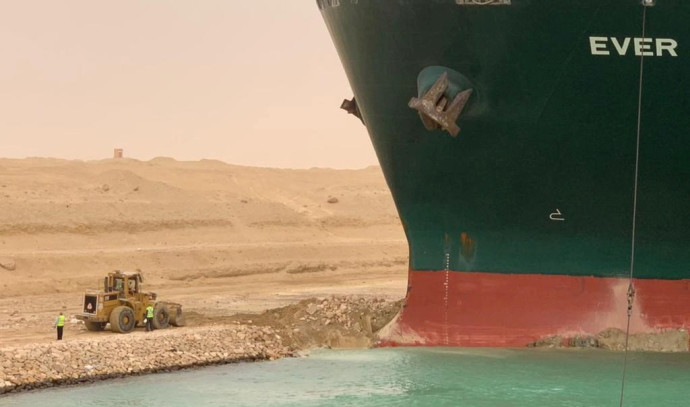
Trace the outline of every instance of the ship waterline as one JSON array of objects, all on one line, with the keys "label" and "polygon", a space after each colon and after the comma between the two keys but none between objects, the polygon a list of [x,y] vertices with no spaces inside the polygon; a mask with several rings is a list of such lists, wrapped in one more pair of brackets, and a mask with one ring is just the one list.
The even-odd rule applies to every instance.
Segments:
[{"label": "ship waterline", "polygon": [[[381,342],[384,346],[412,345],[417,346],[516,347],[530,345],[541,339],[556,336],[563,338],[566,346],[569,338],[590,334],[594,335],[611,328],[627,330],[627,295],[629,283],[627,279],[535,274],[511,274],[468,272],[425,272],[410,271],[409,290],[404,308],[390,327],[382,333]],[[637,279],[633,281],[635,289],[635,305],[632,310],[630,333],[653,332],[690,326],[690,315],[687,311],[687,305],[690,301],[690,283],[685,281],[650,279]]]},{"label": "ship waterline", "polygon": [[674,0],[595,0],[554,2],[545,0],[478,1],[472,0],[317,0],[357,101],[357,111],[366,125],[403,224],[410,245],[410,273],[406,303],[388,344],[483,346],[522,346],[546,336],[567,333],[594,333],[610,327],[625,328],[627,320],[627,287],[632,272],[635,291],[631,328],[637,333],[690,326],[690,218],[684,215],[690,208],[689,88],[690,62],[684,48],[690,41],[690,3]]}]

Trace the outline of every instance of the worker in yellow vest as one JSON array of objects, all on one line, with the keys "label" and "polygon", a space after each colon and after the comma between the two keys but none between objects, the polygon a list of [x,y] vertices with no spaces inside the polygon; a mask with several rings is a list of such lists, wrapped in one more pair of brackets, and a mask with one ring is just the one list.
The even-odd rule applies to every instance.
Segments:
[{"label": "worker in yellow vest", "polygon": [[65,321],[65,315],[61,311],[54,324],[54,325],[57,329],[57,340],[62,340],[63,332]]},{"label": "worker in yellow vest", "polygon": [[146,331],[153,331],[154,327],[153,328],[154,308],[151,304],[146,307]]}]

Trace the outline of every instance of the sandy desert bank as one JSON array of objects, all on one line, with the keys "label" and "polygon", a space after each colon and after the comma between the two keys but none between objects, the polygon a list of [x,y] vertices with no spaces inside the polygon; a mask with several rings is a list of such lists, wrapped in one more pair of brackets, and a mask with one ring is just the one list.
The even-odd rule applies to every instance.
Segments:
[{"label": "sandy desert bank", "polygon": [[[296,170],[243,167],[216,161],[181,162],[167,157],[150,160],[114,159],[87,162],[40,158],[16,160],[0,158],[0,347],[54,340],[53,320],[61,309],[69,315],[79,312],[84,288],[96,288],[105,273],[115,269],[143,271],[147,290],[156,291],[161,298],[183,303],[192,326],[219,324],[237,312],[258,312],[312,297],[353,294],[395,300],[404,297],[407,275],[407,244],[390,194],[378,166],[359,170],[310,169]],[[66,340],[113,333],[87,333],[81,324],[67,323]]]}]

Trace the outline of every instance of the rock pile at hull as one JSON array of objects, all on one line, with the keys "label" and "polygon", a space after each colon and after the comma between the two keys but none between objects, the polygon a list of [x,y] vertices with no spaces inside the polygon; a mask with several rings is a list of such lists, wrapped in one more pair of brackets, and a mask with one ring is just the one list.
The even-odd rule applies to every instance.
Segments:
[{"label": "rock pile at hull", "polygon": [[402,305],[402,301],[391,301],[386,299],[354,296],[332,296],[306,299],[285,307],[269,310],[261,314],[236,314],[236,322],[270,327],[278,331],[286,345],[295,350],[300,350],[323,347],[330,348],[369,348],[377,345],[376,333],[396,316]]},{"label": "rock pile at hull", "polygon": [[[615,328],[610,328],[593,335],[582,334],[567,336],[551,336],[542,338],[530,344],[529,347],[558,348],[564,347],[575,348],[599,348],[612,351],[624,351],[626,346],[626,333],[622,330]],[[627,338],[628,350],[633,351],[674,352],[686,352],[690,350],[690,336],[687,330],[668,329],[654,333],[633,333]]]}]

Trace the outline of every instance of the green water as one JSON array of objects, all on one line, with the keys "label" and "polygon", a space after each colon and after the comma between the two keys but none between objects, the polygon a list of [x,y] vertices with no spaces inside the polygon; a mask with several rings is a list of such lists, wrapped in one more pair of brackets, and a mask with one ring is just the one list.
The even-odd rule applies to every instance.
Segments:
[{"label": "green water", "polygon": [[[176,373],[134,377],[75,387],[69,387],[0,397],[0,406],[97,406],[101,407],[122,406],[355,406],[485,406],[490,407],[521,406],[619,406],[623,354],[592,350],[573,350],[561,351],[530,349],[511,350],[497,349],[411,348],[369,350],[332,350],[316,351],[306,358],[285,359],[272,362],[234,364]],[[631,353],[629,357],[624,406],[690,406],[690,354]]]}]

